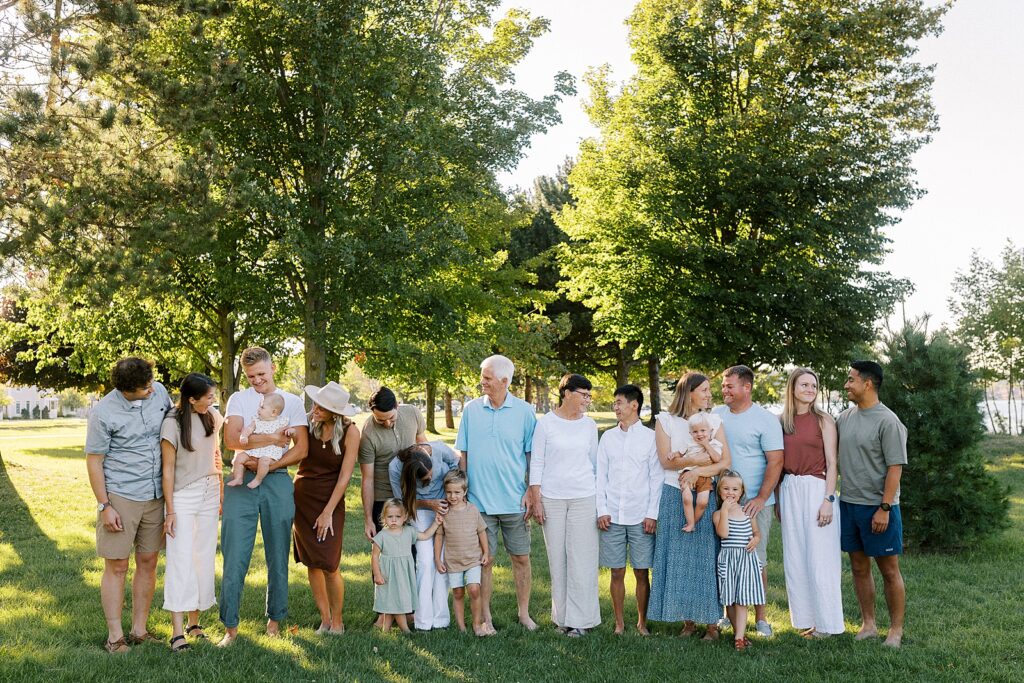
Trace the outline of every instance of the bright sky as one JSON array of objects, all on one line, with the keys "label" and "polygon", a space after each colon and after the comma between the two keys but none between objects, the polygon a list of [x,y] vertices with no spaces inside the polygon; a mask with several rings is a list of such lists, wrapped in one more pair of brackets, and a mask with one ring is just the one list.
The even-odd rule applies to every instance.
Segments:
[{"label": "bright sky", "polygon": [[[908,317],[930,312],[935,323],[951,322],[947,302],[955,272],[968,268],[971,251],[976,249],[985,257],[994,260],[1011,237],[1018,248],[1024,248],[1024,224],[1017,203],[1022,192],[1024,149],[1024,0],[962,0],[945,16],[945,33],[922,44],[919,61],[936,64],[934,98],[941,129],[915,159],[918,183],[929,193],[903,215],[902,222],[891,229],[892,251],[885,265],[894,275],[912,280],[917,292],[905,303]],[[609,63],[615,80],[621,82],[633,75],[625,21],[635,3],[621,0],[506,0],[502,7],[518,7],[551,20],[550,32],[540,39],[518,70],[518,86],[536,97],[552,92],[554,74],[562,69],[577,77],[579,96],[561,104],[562,124],[537,137],[516,171],[502,179],[508,186],[530,187],[533,177],[552,174],[564,158],[575,154],[579,140],[595,134],[580,105],[587,94],[580,79],[588,67]]]}]

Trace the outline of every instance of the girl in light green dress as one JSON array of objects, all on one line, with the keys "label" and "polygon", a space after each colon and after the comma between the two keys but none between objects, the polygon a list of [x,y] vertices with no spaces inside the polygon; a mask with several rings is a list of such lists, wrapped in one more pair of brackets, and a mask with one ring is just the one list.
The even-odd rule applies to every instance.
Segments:
[{"label": "girl in light green dress", "polygon": [[371,558],[375,590],[373,610],[384,616],[380,630],[389,631],[394,621],[403,632],[409,632],[406,615],[414,610],[417,603],[417,590],[415,566],[412,549],[416,542],[432,538],[444,517],[438,513],[431,526],[419,533],[410,523],[410,515],[400,499],[392,498],[385,502],[381,514],[382,530],[374,536]]}]

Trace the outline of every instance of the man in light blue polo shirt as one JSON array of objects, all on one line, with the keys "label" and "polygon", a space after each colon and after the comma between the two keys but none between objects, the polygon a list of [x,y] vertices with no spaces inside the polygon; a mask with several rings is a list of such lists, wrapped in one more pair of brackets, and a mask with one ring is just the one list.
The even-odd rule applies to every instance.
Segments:
[{"label": "man in light blue polo shirt", "polygon": [[527,495],[528,464],[536,417],[531,405],[511,394],[508,389],[514,372],[514,365],[506,356],[494,355],[481,362],[481,387],[484,395],[468,403],[464,409],[456,442],[469,482],[469,499],[480,511],[486,523],[492,562],[482,568],[481,587],[484,627],[493,632],[490,603],[493,587],[492,570],[499,526],[505,547],[510,556],[517,597],[519,622],[530,631],[538,627],[529,614],[529,599],[531,587],[530,534],[527,522],[532,513],[532,503]]},{"label": "man in light blue polo shirt", "polygon": [[[743,364],[727,368],[723,376],[722,393],[725,406],[714,411],[722,418],[732,458],[732,469],[738,472],[743,479],[747,495],[744,513],[755,518],[762,538],[755,550],[762,568],[762,578],[767,594],[767,573],[766,568],[768,539],[774,515],[775,498],[774,491],[779,481],[783,463],[783,433],[779,418],[760,406],[753,403],[751,397],[754,379],[753,371]],[[755,629],[761,636],[770,637],[773,632],[766,618],[765,605],[755,605],[756,620]]]},{"label": "man in light blue polo shirt", "polygon": [[[147,631],[147,621],[155,586],[158,554],[164,543],[164,511],[160,433],[165,413],[172,405],[163,385],[153,381],[152,362],[141,358],[129,357],[116,362],[112,372],[113,389],[90,409],[85,446],[87,473],[98,507],[96,530],[97,554],[105,560],[100,586],[101,602],[108,628],[105,650],[111,653],[126,653],[129,645],[157,639]],[[135,553],[135,570],[132,582],[132,625],[128,634],[123,633],[122,616],[125,581],[132,549]]]}]

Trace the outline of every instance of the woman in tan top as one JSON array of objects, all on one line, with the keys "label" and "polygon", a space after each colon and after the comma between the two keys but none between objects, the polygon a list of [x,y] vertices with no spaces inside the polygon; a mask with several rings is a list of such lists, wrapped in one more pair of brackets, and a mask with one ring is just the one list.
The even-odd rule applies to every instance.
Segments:
[{"label": "woman in tan top", "polygon": [[784,458],[782,479],[779,486],[779,509],[782,532],[784,569],[792,625],[809,638],[821,638],[844,632],[840,578],[841,568],[839,509],[835,494],[837,479],[837,433],[835,421],[815,404],[818,394],[818,377],[809,368],[797,368],[791,373],[787,382],[781,419],[784,433]]},{"label": "woman in tan top", "polygon": [[359,410],[349,402],[349,393],[333,380],[323,387],[307,386],[304,391],[314,403],[309,416],[310,434],[308,456],[300,462],[294,482],[295,515],[293,525],[294,556],[296,561],[307,566],[307,574],[314,600],[322,619],[316,633],[336,635],[344,633],[343,615],[344,583],[339,571],[345,513],[344,496],[356,464],[360,439],[359,429],[348,419]]},{"label": "woman in tan top", "polygon": [[[162,478],[165,508],[166,560],[163,608],[172,612],[171,650],[176,652],[189,649],[185,634],[197,638],[206,637],[199,623],[199,613],[216,604],[214,584],[218,520],[222,497],[221,461],[219,447],[219,432],[224,420],[213,405],[216,399],[216,385],[209,376],[193,372],[182,380],[179,399],[175,408],[167,412],[161,427]],[[188,611],[188,627],[183,629],[183,615]]]}]

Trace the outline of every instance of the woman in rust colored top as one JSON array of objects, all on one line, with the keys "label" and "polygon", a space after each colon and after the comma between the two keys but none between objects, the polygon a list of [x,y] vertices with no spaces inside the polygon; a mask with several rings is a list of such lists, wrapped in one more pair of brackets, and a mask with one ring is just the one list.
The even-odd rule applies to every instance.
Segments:
[{"label": "woman in rust colored top", "polygon": [[309,414],[310,436],[308,456],[300,462],[294,482],[295,516],[293,526],[294,555],[296,561],[307,566],[308,578],[315,603],[320,613],[321,621],[316,633],[344,634],[343,616],[344,584],[339,572],[345,511],[344,496],[356,464],[360,437],[358,428],[348,419],[359,410],[349,402],[349,392],[333,381],[323,387],[307,386],[304,391],[313,400],[313,408]]},{"label": "woman in rust colored top", "polygon": [[818,394],[818,377],[809,368],[797,368],[791,373],[787,382],[781,419],[784,433],[784,459],[782,480],[779,486],[779,512],[781,520],[785,577],[792,625],[808,638],[824,638],[844,631],[841,591],[841,564],[839,510],[835,494],[837,479],[837,432],[834,419],[815,404]]}]

